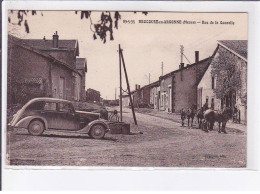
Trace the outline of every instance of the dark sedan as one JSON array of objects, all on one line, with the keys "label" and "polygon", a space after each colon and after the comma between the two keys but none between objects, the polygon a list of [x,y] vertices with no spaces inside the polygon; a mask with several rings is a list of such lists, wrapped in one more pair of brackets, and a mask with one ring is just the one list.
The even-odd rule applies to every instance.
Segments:
[{"label": "dark sedan", "polygon": [[99,113],[88,112],[82,111],[75,111],[73,104],[69,101],[60,99],[50,98],[36,98],[31,100],[22,107],[14,116],[12,120],[9,124],[10,127],[15,128],[26,128],[31,135],[40,135],[46,130],[56,130],[69,132],[88,133],[92,138],[99,139],[103,138],[105,135],[105,133],[109,131],[109,128],[106,120],[101,119]]}]

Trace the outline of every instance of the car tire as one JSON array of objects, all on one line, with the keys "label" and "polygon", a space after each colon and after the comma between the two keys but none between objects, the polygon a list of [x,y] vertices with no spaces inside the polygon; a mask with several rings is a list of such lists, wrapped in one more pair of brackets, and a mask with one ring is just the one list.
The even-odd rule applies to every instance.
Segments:
[{"label": "car tire", "polygon": [[39,120],[35,120],[33,121],[29,124],[28,131],[31,135],[37,136],[41,135],[44,131],[44,124]]},{"label": "car tire", "polygon": [[89,134],[91,138],[97,139],[101,139],[104,138],[105,134],[105,127],[101,124],[95,124],[95,125],[91,127]]}]

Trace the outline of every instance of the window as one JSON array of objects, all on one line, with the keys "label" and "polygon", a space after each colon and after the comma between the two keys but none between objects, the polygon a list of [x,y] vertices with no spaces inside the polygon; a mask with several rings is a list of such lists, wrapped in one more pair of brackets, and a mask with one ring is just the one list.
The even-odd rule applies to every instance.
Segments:
[{"label": "window", "polygon": [[215,89],[215,78],[216,77],[212,76],[212,89]]},{"label": "window", "polygon": [[52,102],[46,102],[43,109],[47,111],[56,111],[57,105],[56,103]]},{"label": "window", "polygon": [[60,103],[59,106],[59,111],[62,112],[74,112],[74,109],[72,105],[68,103]]},{"label": "window", "polygon": [[206,103],[208,103],[209,97],[207,95],[206,99]]},{"label": "window", "polygon": [[31,104],[25,109],[28,110],[43,110],[44,102],[35,102]]}]

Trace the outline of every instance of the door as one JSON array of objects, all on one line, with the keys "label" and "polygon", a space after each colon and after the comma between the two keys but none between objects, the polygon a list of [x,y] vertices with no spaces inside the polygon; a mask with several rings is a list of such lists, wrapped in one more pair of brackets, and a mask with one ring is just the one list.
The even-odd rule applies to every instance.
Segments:
[{"label": "door", "polygon": [[170,85],[169,88],[169,112],[172,112],[172,89]]},{"label": "door", "polygon": [[59,116],[57,110],[57,103],[53,102],[45,102],[43,109],[41,110],[41,114],[47,121],[49,130],[50,129],[55,129],[59,127],[58,124],[58,118]]},{"label": "door", "polygon": [[65,97],[65,78],[64,77],[60,77],[59,84],[59,98],[65,99],[66,95]]},{"label": "door", "polygon": [[75,113],[75,111],[73,105],[70,103],[65,102],[62,102],[58,103],[58,116],[57,121],[59,128],[56,129],[67,130],[71,130],[76,131],[74,130],[79,130],[79,119]]}]

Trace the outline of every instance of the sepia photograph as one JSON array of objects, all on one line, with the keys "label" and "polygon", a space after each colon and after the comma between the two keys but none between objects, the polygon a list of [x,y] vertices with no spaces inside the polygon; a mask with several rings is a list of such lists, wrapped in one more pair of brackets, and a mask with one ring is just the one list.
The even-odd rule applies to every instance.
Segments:
[{"label": "sepia photograph", "polygon": [[7,124],[5,132],[6,144],[5,162],[8,167],[23,166],[43,167],[54,166],[95,167],[164,167],[187,168],[226,168],[247,169],[247,104],[248,12],[198,12],[134,11],[56,10],[8,10],[7,36]]}]

